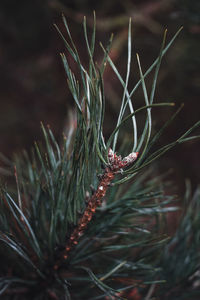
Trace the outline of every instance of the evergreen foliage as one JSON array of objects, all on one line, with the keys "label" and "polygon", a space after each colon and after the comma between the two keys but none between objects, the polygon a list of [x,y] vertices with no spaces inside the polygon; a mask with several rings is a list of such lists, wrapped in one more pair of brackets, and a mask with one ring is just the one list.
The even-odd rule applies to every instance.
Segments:
[{"label": "evergreen foliage", "polygon": [[[140,79],[130,92],[128,90],[131,65],[131,22],[129,22],[127,72],[124,81],[109,55],[112,39],[112,35],[107,48],[102,47],[104,55],[101,65],[97,66],[94,60],[95,42],[95,17],[92,38],[89,42],[85,18],[83,23],[84,35],[90,64],[87,69],[82,64],[64,15],[64,22],[69,42],[57,28],[69,53],[76,63],[80,74],[80,84],[70,68],[65,54],[61,54],[67,77],[68,85],[76,104],[76,116],[61,144],[57,143],[50,128],[41,125],[44,137],[44,144],[36,143],[31,155],[25,152],[10,166],[15,172],[16,188],[2,187],[0,202],[0,256],[1,260],[0,281],[0,294],[2,299],[147,299],[197,299],[200,294],[197,280],[199,265],[199,219],[198,210],[200,198],[198,189],[193,198],[188,187],[186,197],[186,208],[178,229],[173,237],[169,237],[165,232],[168,214],[178,209],[174,202],[176,197],[165,194],[162,176],[153,176],[154,172],[150,164],[176,145],[200,137],[191,134],[200,124],[199,120],[188,130],[169,144],[158,148],[156,142],[173,120],[180,110],[179,108],[157,133],[152,134],[152,110],[174,105],[174,103],[154,103],[155,88],[162,58],[174,41],[181,29],[174,36],[166,46],[166,30],[158,57],[147,71],[143,73],[139,57],[137,57]],[[105,178],[99,174],[112,170],[108,154],[111,148],[126,157],[131,152],[140,152],[137,160],[119,172],[113,172],[114,181],[108,188],[102,204],[98,206],[96,211],[88,225],[81,234],[77,244],[69,251],[69,255],[65,258],[65,250],[69,240],[80,221],[99,185]],[[103,76],[106,64],[110,65],[123,88],[122,102],[116,126],[107,141],[104,140],[103,127],[105,108],[105,100]],[[133,124],[133,141],[119,146],[119,137],[125,123]],[[131,98],[140,85],[144,94],[144,105],[135,110]],[[145,81],[150,72],[154,72],[152,87],[148,92]],[[143,113],[145,117],[143,128],[138,135],[137,118]]]}]

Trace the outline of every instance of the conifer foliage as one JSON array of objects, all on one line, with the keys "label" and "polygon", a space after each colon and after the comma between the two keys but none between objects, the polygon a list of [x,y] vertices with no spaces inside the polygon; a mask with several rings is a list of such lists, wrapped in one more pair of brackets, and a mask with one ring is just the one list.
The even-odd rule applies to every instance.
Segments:
[{"label": "conifer foliage", "polygon": [[[66,73],[68,85],[76,105],[76,116],[63,137],[62,143],[58,144],[50,128],[41,125],[44,138],[43,144],[36,143],[31,153],[24,152],[7,166],[13,171],[15,178],[15,186],[2,186],[0,201],[0,291],[1,299],[57,299],[61,300],[102,299],[182,299],[198,299],[200,292],[198,281],[199,271],[199,237],[200,219],[197,212],[200,204],[200,193],[198,189],[192,199],[189,184],[186,193],[186,201],[188,208],[183,215],[180,225],[173,237],[168,237],[165,233],[166,215],[178,209],[172,202],[176,199],[163,193],[163,180],[161,176],[152,176],[151,164],[174,146],[200,137],[191,134],[200,125],[199,121],[191,128],[169,144],[158,147],[156,142],[181,109],[177,110],[158,132],[152,134],[152,110],[163,109],[167,106],[172,107],[174,103],[154,103],[155,89],[161,61],[181,30],[181,28],[166,45],[166,30],[158,57],[147,71],[143,73],[138,53],[136,56],[140,77],[139,81],[132,89],[128,89],[131,64],[132,51],[131,38],[131,20],[128,31],[128,47],[127,70],[125,81],[121,76],[109,55],[112,41],[112,36],[106,48],[101,44],[104,56],[100,65],[96,65],[94,58],[95,46],[95,16],[93,33],[89,42],[85,18],[83,22],[83,30],[89,61],[88,68],[84,67],[64,16],[63,20],[68,38],[58,29],[68,52],[76,63],[81,80],[78,81],[71,69],[64,52],[61,56]],[[115,128],[105,141],[103,130],[105,106],[104,81],[104,71],[108,63],[123,87],[121,106]],[[127,123],[132,125],[133,141],[122,144],[119,138]],[[140,86],[144,95],[144,104],[135,110],[132,99],[135,92]],[[148,91],[145,82],[148,75],[153,72],[152,88]],[[138,130],[136,121],[143,114],[144,126]]]}]

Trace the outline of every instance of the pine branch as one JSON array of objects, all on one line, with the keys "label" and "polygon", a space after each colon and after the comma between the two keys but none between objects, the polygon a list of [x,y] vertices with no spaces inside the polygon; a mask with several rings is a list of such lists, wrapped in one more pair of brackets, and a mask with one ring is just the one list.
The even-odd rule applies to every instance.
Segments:
[{"label": "pine branch", "polygon": [[[165,232],[168,214],[179,209],[175,204],[176,197],[165,194],[161,186],[166,185],[164,176],[154,176],[154,168],[146,169],[155,161],[176,145],[199,138],[191,133],[199,127],[200,122],[196,122],[192,127],[169,144],[151,150],[160,137],[175,118],[180,108],[159,131],[152,136],[152,110],[174,105],[174,103],[153,103],[158,75],[162,59],[181,30],[181,28],[165,47],[166,30],[158,57],[144,74],[138,57],[140,79],[136,85],[129,90],[129,81],[131,66],[131,22],[129,22],[128,43],[127,74],[124,80],[109,56],[112,39],[112,35],[106,50],[102,45],[104,56],[99,68],[95,63],[95,15],[91,42],[87,34],[86,18],[83,22],[83,29],[89,61],[88,68],[83,65],[64,15],[63,20],[68,38],[56,27],[63,40],[67,50],[77,65],[80,78],[79,82],[70,68],[67,58],[62,52],[61,56],[66,73],[69,88],[75,101],[76,117],[62,143],[58,144],[50,128],[46,128],[41,124],[45,143],[35,143],[35,147],[30,154],[24,152],[21,157],[15,159],[13,171],[17,186],[1,190],[0,205],[0,233],[2,268],[0,272],[0,294],[12,297],[15,290],[15,298],[21,300],[23,296],[36,300],[45,298],[56,299],[108,299],[133,299],[137,297],[141,299],[175,297],[177,291],[183,288],[184,283],[195,283],[194,277],[199,268],[199,238],[198,216],[192,212],[192,206],[186,212],[182,222],[174,237],[169,237]],[[110,65],[123,88],[122,102],[116,125],[109,137],[105,141],[103,130],[105,107],[104,75],[106,64]],[[133,138],[130,142],[119,147],[119,137],[126,122],[132,124]],[[139,86],[143,89],[144,102],[139,109],[135,110],[132,97]],[[174,252],[176,260],[173,265],[180,259],[181,266],[178,273],[171,269],[170,256],[171,245],[176,248]],[[155,69],[151,90],[147,91],[146,78]],[[137,125],[140,114],[145,114],[144,123],[139,137]],[[188,225],[196,230],[189,230],[189,236],[194,243],[189,250],[187,244]],[[188,287],[187,292],[192,297],[199,293]],[[188,250],[193,263],[186,263]],[[197,212],[199,198],[195,197],[195,208]],[[168,280],[172,271],[174,283]],[[122,153],[123,158],[116,153]],[[176,280],[177,286],[173,287]]]}]

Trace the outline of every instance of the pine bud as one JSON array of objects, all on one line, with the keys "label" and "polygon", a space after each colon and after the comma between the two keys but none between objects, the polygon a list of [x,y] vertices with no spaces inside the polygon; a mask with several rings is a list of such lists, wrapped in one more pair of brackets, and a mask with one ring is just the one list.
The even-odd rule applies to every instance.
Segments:
[{"label": "pine bud", "polygon": [[133,152],[131,153],[122,160],[122,161],[124,164],[124,166],[127,166],[134,162],[137,158],[139,154],[139,152]]}]

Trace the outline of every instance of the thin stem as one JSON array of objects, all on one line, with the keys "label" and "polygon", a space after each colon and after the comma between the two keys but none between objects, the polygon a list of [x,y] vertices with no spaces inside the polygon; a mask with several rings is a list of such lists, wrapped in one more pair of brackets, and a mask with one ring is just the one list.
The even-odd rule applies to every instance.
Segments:
[{"label": "thin stem", "polygon": [[126,157],[122,160],[121,156],[117,156],[110,148],[108,154],[109,165],[105,169],[104,173],[95,192],[89,200],[86,208],[83,214],[79,220],[77,226],[72,233],[67,243],[60,259],[55,263],[54,268],[56,270],[61,266],[62,262],[66,260],[69,256],[69,254],[73,248],[73,247],[77,245],[79,239],[84,233],[84,232],[96,211],[96,208],[102,204],[102,200],[106,193],[110,185],[116,174],[118,174],[121,170],[134,162],[138,158],[138,153],[131,153]]}]

